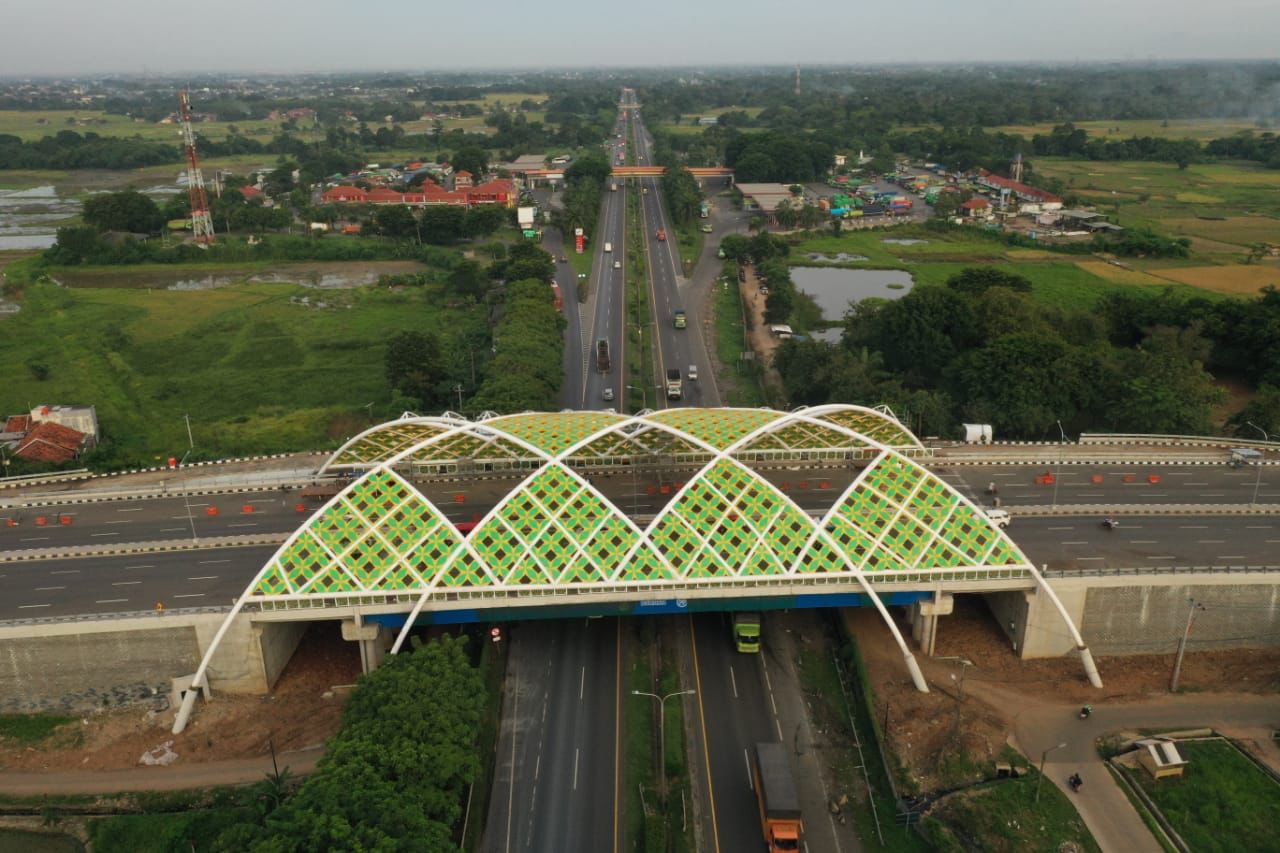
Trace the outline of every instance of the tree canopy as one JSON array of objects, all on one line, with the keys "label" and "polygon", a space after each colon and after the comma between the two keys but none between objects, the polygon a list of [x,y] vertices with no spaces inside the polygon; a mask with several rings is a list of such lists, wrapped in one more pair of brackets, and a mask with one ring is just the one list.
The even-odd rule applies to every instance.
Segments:
[{"label": "tree canopy", "polygon": [[83,221],[100,231],[116,231],[149,234],[157,232],[164,226],[165,220],[160,209],[152,199],[136,191],[97,194],[89,197],[84,203],[82,214]]}]

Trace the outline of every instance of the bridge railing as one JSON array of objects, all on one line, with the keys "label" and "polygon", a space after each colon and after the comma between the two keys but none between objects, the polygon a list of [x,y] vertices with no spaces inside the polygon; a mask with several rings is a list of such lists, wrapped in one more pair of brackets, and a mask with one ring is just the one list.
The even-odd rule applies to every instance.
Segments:
[{"label": "bridge railing", "polygon": [[1209,446],[1226,448],[1239,447],[1263,450],[1280,450],[1280,441],[1261,441],[1254,439],[1235,437],[1137,434],[1125,433],[1082,433],[1079,438],[1079,444],[1139,444]]},{"label": "bridge railing", "polygon": [[1280,565],[1261,564],[1256,565],[1208,566],[1155,566],[1123,568],[1119,567],[1106,568],[1052,569],[1041,573],[1048,578],[1057,578],[1141,576],[1191,574],[1204,575],[1232,575],[1280,573]]}]

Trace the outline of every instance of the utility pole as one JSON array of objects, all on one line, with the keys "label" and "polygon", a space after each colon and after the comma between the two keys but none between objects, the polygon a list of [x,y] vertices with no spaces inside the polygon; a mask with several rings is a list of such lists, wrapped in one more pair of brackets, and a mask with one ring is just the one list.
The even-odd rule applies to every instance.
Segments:
[{"label": "utility pole", "polygon": [[458,399],[458,410],[460,414],[463,405],[462,400],[462,396],[463,388],[461,384],[456,384],[453,389],[457,395]]},{"label": "utility pole", "polygon": [[633,695],[645,696],[657,701],[659,706],[659,764],[660,792],[664,805],[667,799],[667,776],[665,768],[665,702],[674,696],[693,695],[697,691],[686,689],[667,694],[663,696],[648,692],[636,690],[631,691]]},{"label": "utility pole", "polygon": [[1192,599],[1188,599],[1189,605],[1189,611],[1184,633],[1180,641],[1171,678],[1170,691],[1177,693],[1183,657],[1194,622],[1197,611],[1204,611],[1206,607]]},{"label": "utility pole", "polygon": [[1059,446],[1058,463],[1057,470],[1054,477],[1054,486],[1052,502],[1052,506],[1056,508],[1056,500],[1058,492],[1058,485],[1060,477],[1063,458],[1064,448],[1066,441],[1065,433],[1059,419],[1056,423],[1059,429],[1061,441]]},{"label": "utility pole", "polygon": [[1066,742],[1061,742],[1055,746],[1047,748],[1042,753],[1036,787],[1034,801],[1038,803],[1041,785],[1044,775],[1044,769],[1048,752],[1067,747]]}]

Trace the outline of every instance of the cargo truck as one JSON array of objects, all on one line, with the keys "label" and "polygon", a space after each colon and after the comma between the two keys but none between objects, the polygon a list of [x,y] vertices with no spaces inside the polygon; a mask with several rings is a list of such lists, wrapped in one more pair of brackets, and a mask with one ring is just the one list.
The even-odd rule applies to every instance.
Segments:
[{"label": "cargo truck", "polygon": [[664,229],[658,228],[655,233],[656,239],[659,241],[666,242],[666,233]]},{"label": "cargo truck", "polygon": [[681,373],[678,368],[671,368],[666,371],[666,394],[668,399],[678,399],[682,398],[682,382]]},{"label": "cargo truck", "polygon": [[757,743],[755,749],[755,760],[753,774],[766,850],[770,853],[792,853],[801,849],[802,821],[798,794],[785,747],[780,743]]},{"label": "cargo truck", "polygon": [[761,614],[754,612],[734,613],[732,621],[734,642],[738,651],[744,653],[758,653],[760,649],[761,623]]},{"label": "cargo truck", "polygon": [[674,310],[673,319],[674,328],[679,329],[683,329],[687,327],[687,316],[685,311],[681,309]]},{"label": "cargo truck", "polygon": [[608,372],[611,367],[611,363],[609,345],[607,339],[599,339],[596,344],[596,356],[597,370],[602,373]]}]

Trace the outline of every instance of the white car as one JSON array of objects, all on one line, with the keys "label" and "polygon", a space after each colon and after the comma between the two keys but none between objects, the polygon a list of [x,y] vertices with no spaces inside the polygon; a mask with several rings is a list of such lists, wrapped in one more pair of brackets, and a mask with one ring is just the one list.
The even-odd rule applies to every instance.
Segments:
[{"label": "white car", "polygon": [[611,386],[604,388],[602,393],[602,397],[604,401],[614,401],[614,392]]},{"label": "white car", "polygon": [[1007,528],[1011,521],[1011,516],[1007,510],[994,508],[984,510],[987,517],[998,527],[1002,529]]},{"label": "white car", "polygon": [[616,260],[615,260],[613,264],[613,268],[616,269],[621,269],[621,265],[620,261]]},{"label": "white car", "polygon": [[689,364],[687,372],[687,378],[691,381],[697,381],[697,366],[694,364]]}]

